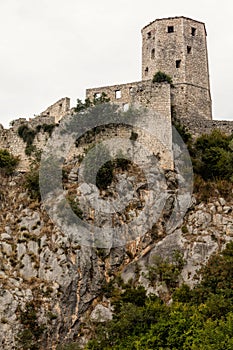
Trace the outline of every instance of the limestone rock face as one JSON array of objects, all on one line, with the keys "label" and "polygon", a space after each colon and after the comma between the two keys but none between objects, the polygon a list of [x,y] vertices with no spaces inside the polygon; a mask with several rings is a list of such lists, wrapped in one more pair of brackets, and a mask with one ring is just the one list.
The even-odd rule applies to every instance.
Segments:
[{"label": "limestone rock face", "polygon": [[[68,237],[53,223],[41,204],[29,198],[22,185],[23,175],[16,175],[12,184],[4,183],[4,200],[1,204],[0,246],[0,347],[6,350],[20,348],[23,341],[37,342],[41,349],[55,349],[59,343],[80,339],[80,344],[84,345],[89,336],[88,329],[82,325],[98,322],[103,322],[112,318],[112,310],[109,298],[105,292],[105,284],[120,274],[124,281],[134,280],[135,285],[143,284],[149,292],[162,296],[170,294],[163,284],[152,285],[147,277],[149,266],[153,265],[155,257],[160,256],[164,259],[170,259],[174,252],[179,251],[185,262],[179,277],[179,283],[184,282],[192,286],[197,282],[196,273],[212,254],[222,249],[233,237],[233,223],[232,202],[227,202],[222,198],[217,198],[207,203],[196,203],[196,199],[184,198],[176,192],[176,174],[169,173],[166,177],[165,188],[169,188],[169,193],[159,217],[151,229],[122,246],[97,248],[81,245],[73,231]],[[142,177],[128,176],[119,173],[116,177],[116,183],[100,193],[91,185],[83,185],[75,190],[78,194],[79,202],[85,220],[101,227],[109,224],[109,214],[105,217],[90,210],[90,205],[99,194],[103,201],[110,191],[114,200],[122,193],[127,192],[127,199],[132,205],[120,216],[115,215],[114,222],[117,226],[122,221],[126,224],[138,217],[143,205],[143,196],[148,192]],[[177,221],[170,221],[170,227],[174,223],[173,229],[166,230],[166,226],[174,206],[177,202],[191,204],[184,218]],[[137,229],[144,231],[145,219],[149,212],[140,218]],[[36,333],[41,326],[42,336],[37,340]],[[156,181],[156,172],[152,172],[153,181]],[[26,336],[28,327],[30,329],[29,340]],[[72,187],[76,180],[72,174]],[[71,168],[71,174],[75,173]]]}]

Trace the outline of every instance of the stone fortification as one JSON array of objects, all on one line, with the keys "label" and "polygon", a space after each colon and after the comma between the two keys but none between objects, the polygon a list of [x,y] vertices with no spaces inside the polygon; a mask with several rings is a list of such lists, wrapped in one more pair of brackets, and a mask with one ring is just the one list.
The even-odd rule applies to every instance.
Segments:
[{"label": "stone fortification", "polygon": [[160,84],[155,84],[150,80],[147,81],[130,83],[97,88],[91,89],[86,89],[86,96],[92,99],[101,95],[101,93],[105,93],[110,100],[115,104],[122,106],[124,110],[128,109],[129,105],[142,105],[154,110],[163,116],[165,120],[171,120],[171,100],[170,85],[166,83]]},{"label": "stone fortification", "polygon": [[184,126],[186,127],[187,131],[189,131],[191,135],[192,135],[194,139],[204,134],[209,134],[214,130],[219,130],[225,134],[230,136],[233,132],[233,121],[227,120],[204,120],[200,118],[179,118],[179,123]]},{"label": "stone fortification", "polygon": [[42,125],[51,125],[49,124],[55,125],[55,117],[41,117],[39,116],[35,118],[28,121],[24,118],[17,119],[11,123],[11,127],[8,129],[4,129],[1,125],[0,130],[0,149],[5,149],[15,156],[19,157],[20,161],[18,168],[19,171],[27,171],[29,167],[29,159],[28,155],[26,155],[25,151],[27,145],[19,135],[18,132],[19,128],[23,125],[27,126],[31,130],[37,133],[36,134],[33,142],[33,146],[38,150],[43,148],[48,139],[49,134],[42,129],[40,131],[38,127]]},{"label": "stone fortification", "polygon": [[[146,26],[142,30],[142,81],[95,88],[86,90],[86,97],[91,99],[100,97],[104,92],[112,103],[119,105],[126,112],[131,105],[138,105],[145,106],[157,112],[161,129],[161,133],[166,132],[166,143],[165,148],[170,151],[170,156],[162,150],[158,150],[165,159],[161,161],[166,168],[172,159],[171,146],[172,142],[171,123],[172,116],[187,128],[195,138],[203,133],[209,133],[214,129],[219,129],[228,134],[233,132],[233,122],[227,121],[213,121],[212,119],[207,47],[206,38],[206,29],[204,23],[181,16],[156,20]],[[0,148],[7,149],[13,154],[21,157],[20,169],[25,171],[28,167],[28,158],[25,154],[25,142],[18,136],[18,129],[20,125],[25,124],[30,128],[37,131],[32,145],[41,150],[49,136],[45,129],[38,129],[38,125],[49,124],[57,124],[67,114],[74,113],[70,106],[70,99],[66,97],[61,99],[49,107],[37,117],[28,121],[22,118],[13,122],[11,128],[7,130],[0,126]],[[153,83],[152,78],[157,71],[161,71],[171,76],[173,84],[164,83]],[[125,135],[125,130],[117,129],[118,136]],[[109,129],[103,137],[112,135],[113,130]],[[127,138],[131,131],[127,130]],[[75,155],[78,150],[74,149]]]},{"label": "stone fortification", "polygon": [[70,108],[70,98],[66,97],[61,99],[49,107],[43,112],[39,116],[46,117],[48,116],[56,118],[55,119],[55,123],[58,123],[61,119],[63,117],[69,112]]},{"label": "stone fortification", "polygon": [[[142,82],[110,86],[92,89],[88,89],[86,93],[87,97],[100,94],[101,92],[105,92],[112,102],[127,105],[136,101],[139,103],[148,105],[160,113],[162,105],[162,103],[169,104],[176,116],[191,118],[199,117],[205,119],[212,119],[212,106],[210,90],[208,60],[206,37],[206,31],[204,23],[199,22],[185,17],[171,17],[173,18],[159,19],[154,21],[142,29]],[[152,81],[154,74],[159,71],[163,72],[172,77],[173,87],[170,92],[170,95],[164,103],[164,95],[161,89],[154,94],[156,87],[153,86]],[[140,86],[146,85],[146,95],[140,94]],[[136,93],[133,92],[136,86]]]},{"label": "stone fortification", "polygon": [[175,88],[172,92],[173,100],[173,108],[180,117],[194,117],[198,116],[207,119],[212,119],[210,86],[209,79],[208,56],[206,38],[206,31],[204,23],[184,17],[171,17],[173,18],[158,19],[146,26],[142,30],[142,80],[149,79],[153,79],[154,74],[158,71],[162,71],[172,77]]}]

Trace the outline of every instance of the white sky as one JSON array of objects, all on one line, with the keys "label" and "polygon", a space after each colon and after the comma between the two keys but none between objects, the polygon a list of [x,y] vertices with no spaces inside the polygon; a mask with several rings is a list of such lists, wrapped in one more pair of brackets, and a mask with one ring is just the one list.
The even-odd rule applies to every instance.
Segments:
[{"label": "white sky", "polygon": [[53,103],[63,97],[71,97],[71,106],[74,106],[77,98],[84,98],[86,88],[136,81],[141,79],[141,28],[157,18],[176,16],[182,15],[205,22],[208,34],[207,39],[209,55],[210,74],[214,119],[233,119],[233,66],[233,19],[232,15],[233,3],[229,0],[218,1],[214,0],[168,0],[164,1],[148,0],[81,0],[0,0],[0,123],[7,126],[11,120],[21,117],[27,118],[40,113]]}]

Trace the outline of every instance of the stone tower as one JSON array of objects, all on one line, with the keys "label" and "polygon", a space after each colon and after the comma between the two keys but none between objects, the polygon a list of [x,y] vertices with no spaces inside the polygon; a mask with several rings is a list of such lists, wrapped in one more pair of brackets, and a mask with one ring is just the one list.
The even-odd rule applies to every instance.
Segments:
[{"label": "stone tower", "polygon": [[158,19],[146,26],[142,30],[142,80],[148,80],[153,78],[154,74],[158,71],[164,72],[172,77],[174,88],[172,88],[172,107],[174,114],[178,117],[199,117],[212,120],[211,101],[208,61],[206,38],[206,31],[204,23],[184,17],[172,17],[174,18]]}]

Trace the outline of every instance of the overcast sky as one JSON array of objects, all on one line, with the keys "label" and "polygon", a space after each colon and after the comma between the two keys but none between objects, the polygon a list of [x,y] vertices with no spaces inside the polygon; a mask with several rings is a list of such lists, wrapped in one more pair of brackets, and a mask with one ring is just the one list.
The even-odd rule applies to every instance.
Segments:
[{"label": "overcast sky", "polygon": [[164,1],[148,0],[37,0],[0,0],[0,31],[1,35],[0,46],[0,123],[7,126],[11,120],[21,117],[30,117],[43,111],[50,105],[63,97],[71,97],[71,106],[74,106],[77,98],[84,98],[86,88],[95,87],[118,83],[133,82],[141,79],[141,28],[157,18],[183,15],[206,23],[210,71],[210,78],[214,119],[233,119],[233,39],[233,22],[232,15],[233,3],[229,0],[197,0],[193,1],[183,0],[168,0]]}]

